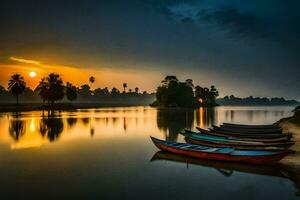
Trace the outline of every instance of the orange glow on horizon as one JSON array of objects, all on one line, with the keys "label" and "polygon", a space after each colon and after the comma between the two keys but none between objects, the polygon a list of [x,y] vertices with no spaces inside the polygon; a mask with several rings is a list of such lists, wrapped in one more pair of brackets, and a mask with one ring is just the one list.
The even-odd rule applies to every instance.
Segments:
[{"label": "orange glow on horizon", "polygon": [[[149,92],[153,92],[156,88],[155,82],[150,85],[145,86],[145,79],[143,75],[146,72],[138,72],[124,69],[120,69],[100,68],[102,69],[76,67],[72,66],[45,64],[42,62],[37,60],[21,58],[13,56],[9,58],[10,62],[9,64],[5,63],[0,63],[0,84],[6,88],[7,88],[8,81],[11,75],[15,73],[19,73],[23,76],[28,87],[33,89],[37,86],[41,79],[49,74],[54,72],[59,74],[62,78],[65,83],[70,82],[76,86],[80,86],[84,84],[89,84],[89,78],[91,75],[95,77],[96,81],[93,85],[93,89],[98,87],[102,88],[107,87],[110,89],[114,87],[118,88],[120,90],[124,89],[122,86],[124,82],[128,84],[128,89],[133,89],[138,86],[141,92],[145,90]],[[157,79],[157,82],[159,85],[161,77],[154,73],[152,74],[147,72],[148,75],[152,76],[151,81]]]}]

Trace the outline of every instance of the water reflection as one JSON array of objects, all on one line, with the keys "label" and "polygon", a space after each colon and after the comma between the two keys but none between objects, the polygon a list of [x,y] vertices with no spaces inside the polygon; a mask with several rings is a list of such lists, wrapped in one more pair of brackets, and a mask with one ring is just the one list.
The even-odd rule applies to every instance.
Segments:
[{"label": "water reflection", "polygon": [[[186,128],[194,130],[196,126],[207,128],[219,123],[226,122],[267,123],[271,123],[283,117],[288,115],[289,112],[281,109],[270,109],[239,107],[234,108],[230,107],[206,108],[200,108],[195,110],[181,109],[156,109],[144,107],[137,107],[133,108],[120,108],[98,109],[83,110],[71,112],[59,112],[47,114],[40,112],[27,112],[14,114],[9,117],[9,121],[8,132],[13,140],[15,145],[19,142],[20,138],[26,135],[31,137],[26,137],[27,143],[30,143],[29,138],[33,140],[38,141],[44,138],[51,142],[58,141],[62,134],[67,138],[71,135],[69,132],[74,132],[78,133],[75,137],[82,138],[84,134],[93,137],[98,133],[102,133],[96,137],[104,137],[103,132],[107,135],[113,134],[122,135],[125,133],[139,130],[141,134],[146,134],[147,138],[150,134],[157,134],[161,137],[171,141],[178,141],[179,132]],[[6,123],[0,124],[0,128]],[[39,142],[36,146],[41,146]],[[147,134],[144,130],[148,130]]]},{"label": "water reflection", "polygon": [[[133,191],[134,196],[147,194],[152,199],[165,194],[164,198],[170,198],[170,192],[175,188],[180,188],[184,193],[173,195],[173,199],[179,199],[200,197],[207,198],[211,197],[214,189],[218,191],[218,197],[241,199],[259,199],[259,197],[274,197],[278,199],[293,199],[295,189],[289,180],[293,181],[299,192],[300,178],[300,170],[296,169],[263,167],[257,167],[199,160],[185,157],[180,159],[175,155],[170,156],[156,155],[153,160],[158,159],[181,160],[190,170],[185,173],[180,164],[172,162],[171,166],[156,164],[149,165],[148,160],[157,149],[150,141],[149,135],[174,141],[184,139],[177,134],[184,128],[195,129],[196,125],[206,128],[214,124],[225,122],[262,124],[276,121],[283,117],[290,116],[292,108],[273,107],[273,108],[220,107],[213,109],[200,108],[195,110],[160,110],[148,107],[124,107],[120,108],[109,108],[71,111],[50,114],[37,111],[14,114],[10,113],[0,113],[0,140],[1,176],[4,181],[1,185],[2,193],[13,194],[16,187],[24,189],[21,194],[23,198],[40,191],[39,196],[50,194],[59,197],[63,194],[74,194],[78,191],[83,194],[90,194],[90,199],[102,193],[107,200],[115,190],[120,194],[128,194],[128,191]],[[57,174],[64,178],[57,183]],[[282,179],[274,178],[265,178],[265,176],[283,177]],[[152,186],[156,185],[166,190],[158,190]],[[192,168],[191,164],[198,164],[199,168]],[[260,188],[270,188],[261,192]],[[252,174],[259,174],[263,176],[252,176]],[[235,185],[233,192],[231,184]],[[56,188],[63,188],[59,192]],[[131,176],[136,173],[140,176]]]},{"label": "water reflection", "polygon": [[216,109],[214,108],[205,108],[201,107],[197,110],[195,110],[196,116],[196,126],[203,128],[211,127],[212,125],[216,124]]},{"label": "water reflection", "polygon": [[192,110],[171,110],[165,109],[167,110],[158,110],[157,113],[157,117],[156,119],[158,128],[163,131],[166,140],[173,141],[177,141],[178,136],[179,132],[183,130],[184,128],[188,128],[191,129],[194,121],[194,111]]},{"label": "water reflection", "polygon": [[26,125],[24,120],[20,120],[18,116],[17,118],[15,118],[11,120],[10,121],[9,125],[9,129],[8,131],[10,135],[13,139],[13,140],[17,141],[21,138],[20,137],[24,135],[26,131]]},{"label": "water reflection", "polygon": [[43,137],[47,137],[51,143],[52,142],[58,140],[58,139],[64,128],[64,124],[61,118],[59,118],[59,116],[52,115],[48,115],[47,117],[41,119],[40,123],[40,128],[43,127],[41,131],[41,128],[40,129],[41,132],[40,132]]},{"label": "water reflection", "polygon": [[255,174],[266,176],[271,176],[289,179],[293,182],[297,189],[296,195],[299,196],[300,192],[300,168],[291,168],[290,166],[282,165],[269,166],[255,165],[250,165],[238,163],[226,162],[198,159],[190,157],[183,156],[161,151],[157,151],[153,156],[149,162],[162,161],[168,161],[180,163],[185,164],[188,169],[190,164],[205,167],[213,168],[222,175],[226,177],[231,177],[235,172],[239,172]]},{"label": "water reflection", "polygon": [[70,128],[76,125],[77,121],[77,118],[72,117],[68,117],[67,119],[67,123]]}]

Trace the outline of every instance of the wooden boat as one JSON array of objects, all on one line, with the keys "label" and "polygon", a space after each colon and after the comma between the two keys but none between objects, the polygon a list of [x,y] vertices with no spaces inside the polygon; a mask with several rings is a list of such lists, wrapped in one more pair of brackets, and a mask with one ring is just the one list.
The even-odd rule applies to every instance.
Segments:
[{"label": "wooden boat", "polygon": [[202,144],[218,145],[218,147],[235,147],[239,148],[246,147],[256,148],[260,148],[265,147],[263,148],[270,147],[268,148],[274,147],[278,147],[287,148],[291,146],[296,143],[294,141],[280,142],[269,142],[269,143],[253,141],[235,140],[217,136],[213,136],[209,135],[194,133],[180,133],[186,136],[186,141],[193,144],[199,144],[204,145]]},{"label": "wooden boat", "polygon": [[283,129],[279,127],[269,128],[253,128],[241,127],[229,126],[222,124],[218,127],[232,130],[251,131],[258,132],[266,131],[266,132],[268,131],[273,132],[271,131],[276,131],[281,132],[282,130]]},{"label": "wooden boat", "polygon": [[227,123],[223,123],[223,126],[237,128],[255,129],[265,129],[280,128],[278,125],[279,124],[274,123],[276,124],[260,125],[251,125],[239,124]]},{"label": "wooden boat", "polygon": [[184,143],[180,143],[165,141],[157,139],[158,138],[151,137],[151,139],[157,148],[162,149],[160,150],[166,151],[177,154],[203,159],[216,160],[236,162],[239,162],[255,164],[275,164],[283,158],[289,154],[290,150],[274,151],[252,150],[237,150],[233,148],[213,148],[205,146],[189,144]]},{"label": "wooden boat", "polygon": [[275,133],[271,134],[267,133],[268,134],[263,133],[257,134],[259,133],[241,133],[229,131],[221,130],[217,129],[213,129],[209,128],[210,131],[214,133],[226,134],[227,135],[243,137],[256,138],[281,138],[282,136],[286,136],[290,137],[293,136],[289,133],[284,134],[282,133]]},{"label": "wooden boat", "polygon": [[269,129],[262,129],[258,130],[248,129],[236,129],[220,127],[213,125],[212,124],[213,130],[215,130],[226,131],[235,133],[246,134],[282,134],[282,130],[280,129],[273,129],[275,130]]},{"label": "wooden boat", "polygon": [[[258,135],[255,135],[251,137],[247,137],[247,134],[246,136],[242,135],[233,135],[225,134],[214,132],[210,130],[202,129],[198,127],[196,127],[199,132],[199,134],[204,134],[213,136],[217,136],[224,137],[230,139],[242,140],[249,141],[267,142],[282,142],[289,141],[291,137],[292,136],[288,135],[282,134],[282,136],[274,138],[262,138]],[[187,132],[198,133],[189,130],[185,130],[185,132]]]}]

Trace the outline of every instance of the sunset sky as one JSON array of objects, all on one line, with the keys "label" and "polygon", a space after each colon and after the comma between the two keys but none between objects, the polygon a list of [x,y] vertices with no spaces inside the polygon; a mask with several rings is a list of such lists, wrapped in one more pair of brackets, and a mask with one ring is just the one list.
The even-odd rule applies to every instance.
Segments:
[{"label": "sunset sky", "polygon": [[[3,0],[0,6],[0,84],[6,87],[9,76],[13,73],[18,72],[22,74],[30,87],[35,87],[40,78],[51,72],[56,72],[62,75],[64,81],[70,81],[77,85],[88,83],[89,76],[95,76],[96,81],[93,87],[116,87],[121,89],[123,81],[128,83],[129,88],[138,87],[142,90],[154,91],[165,75],[176,75],[181,81],[191,77],[196,84],[203,86],[215,85],[220,91],[221,96],[228,94],[234,94],[238,96],[281,96],[300,100],[300,61],[299,57],[300,43],[300,22],[299,1],[287,0],[254,0],[250,1],[236,0],[142,0],[98,1],[94,0],[78,1],[28,1]],[[35,77],[28,76],[31,71],[37,72]]]}]

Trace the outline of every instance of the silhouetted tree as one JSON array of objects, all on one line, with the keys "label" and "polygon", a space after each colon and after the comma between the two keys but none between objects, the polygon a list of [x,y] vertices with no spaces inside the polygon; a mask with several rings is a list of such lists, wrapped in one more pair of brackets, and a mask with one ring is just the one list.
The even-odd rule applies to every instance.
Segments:
[{"label": "silhouetted tree", "polygon": [[137,86],[135,89],[135,93],[138,93],[139,92],[139,88]]},{"label": "silhouetted tree", "polygon": [[174,82],[178,82],[178,78],[176,76],[170,75],[172,76],[166,76],[164,80],[162,81],[163,85],[167,86],[171,83]]},{"label": "silhouetted tree", "polygon": [[46,80],[46,78],[42,78],[35,90],[38,94],[42,100],[43,102],[43,103],[49,99],[49,92],[48,85],[49,85]]},{"label": "silhouetted tree", "polygon": [[116,96],[120,94],[120,91],[116,88],[115,87],[113,88],[112,89],[110,93],[112,96]]},{"label": "silhouetted tree", "polygon": [[100,88],[98,88],[94,90],[94,99],[100,100],[104,100],[104,101],[108,99],[110,94],[110,93],[107,87],[106,87],[102,89]]},{"label": "silhouetted tree", "polygon": [[63,99],[64,95],[64,89],[63,82],[59,75],[54,73],[50,73],[45,79],[46,88],[47,92],[47,99],[51,104],[52,109],[56,100],[57,101],[58,101]]},{"label": "silhouetted tree", "polygon": [[66,89],[66,95],[68,100],[72,102],[73,101],[77,98],[77,88],[71,84],[72,83],[67,82]]},{"label": "silhouetted tree", "polygon": [[173,106],[186,107],[191,107],[196,106],[193,91],[193,89],[188,85],[184,82],[179,82],[176,76],[168,76],[162,81],[162,85],[157,88],[157,92],[156,95],[157,99],[157,103],[162,106],[173,107]]},{"label": "silhouetted tree", "polygon": [[188,84],[186,85],[192,88],[194,87],[193,82],[193,80],[191,79],[187,79],[185,83]]},{"label": "silhouetted tree", "polygon": [[89,81],[92,85],[95,81],[95,78],[96,77],[92,76],[89,78]]},{"label": "silhouetted tree", "polygon": [[123,90],[124,88],[123,93],[126,93],[127,83],[123,83]]},{"label": "silhouetted tree", "polygon": [[24,91],[26,87],[26,84],[23,77],[19,74],[13,74],[10,79],[8,84],[8,88],[9,92],[11,92],[15,97],[16,95],[16,99],[18,105],[19,103],[19,95],[21,95]]}]

